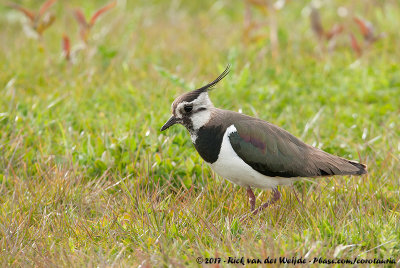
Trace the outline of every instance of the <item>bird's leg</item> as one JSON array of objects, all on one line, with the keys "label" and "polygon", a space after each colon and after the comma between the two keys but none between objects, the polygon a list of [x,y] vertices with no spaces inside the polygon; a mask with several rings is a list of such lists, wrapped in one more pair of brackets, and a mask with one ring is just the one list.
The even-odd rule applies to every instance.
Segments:
[{"label": "bird's leg", "polygon": [[255,203],[256,199],[254,194],[251,188],[250,187],[249,185],[247,188],[247,193],[249,198],[250,208],[251,206],[251,211],[252,213],[255,209]]},{"label": "bird's leg", "polygon": [[280,199],[281,195],[277,188],[275,188],[271,191],[273,191],[273,195],[271,199],[267,202],[260,206],[258,209],[254,210],[253,209],[253,214],[255,215],[260,211],[275,203]]},{"label": "bird's leg", "polygon": [[[255,209],[255,204],[256,199],[254,194],[250,186],[248,186],[247,189],[247,193],[249,200],[250,208],[251,210],[249,211],[254,213]],[[249,214],[245,214],[240,220],[241,223],[245,223],[248,218],[249,218]],[[251,214],[250,217],[251,219]]]}]

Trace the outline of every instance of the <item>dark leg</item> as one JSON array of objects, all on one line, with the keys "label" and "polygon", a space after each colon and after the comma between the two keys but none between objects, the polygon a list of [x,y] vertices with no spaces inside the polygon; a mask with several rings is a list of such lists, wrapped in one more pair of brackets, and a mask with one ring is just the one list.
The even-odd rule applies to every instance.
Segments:
[{"label": "dark leg", "polygon": [[251,206],[251,211],[252,213],[255,209],[255,203],[256,199],[254,194],[251,188],[248,185],[247,189],[247,193],[249,198],[250,208]]},{"label": "dark leg", "polygon": [[271,191],[273,191],[273,195],[271,199],[267,202],[260,206],[258,209],[254,210],[253,209],[253,214],[255,215],[262,210],[277,202],[280,199],[281,195],[277,188],[275,188]]}]

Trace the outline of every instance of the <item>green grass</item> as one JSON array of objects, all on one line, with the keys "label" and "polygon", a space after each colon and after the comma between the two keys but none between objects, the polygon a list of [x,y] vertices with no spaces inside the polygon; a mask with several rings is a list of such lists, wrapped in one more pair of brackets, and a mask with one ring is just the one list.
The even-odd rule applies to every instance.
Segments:
[{"label": "green grass", "polygon": [[[193,3],[186,1],[169,3],[160,1],[119,2],[117,7],[104,16],[93,29],[88,48],[76,54],[76,64],[68,64],[61,56],[61,33],[70,35],[73,46],[79,43],[76,24],[68,8],[80,5],[78,1],[60,1],[51,9],[58,15],[55,24],[45,32],[41,49],[38,41],[27,37],[22,30],[21,14],[0,5],[0,246],[0,264],[20,266],[106,266],[145,265],[196,266],[196,257],[228,257],[263,258],[304,256],[330,258],[400,258],[400,142],[400,53],[399,48],[400,6],[396,1],[348,3],[344,1],[326,3],[320,10],[324,26],[332,25],[338,20],[349,25],[333,52],[328,52],[324,43],[320,44],[310,29],[308,17],[303,16],[305,3],[290,1],[278,14],[279,55],[272,56],[267,26],[256,31],[267,35],[265,40],[243,42],[243,3],[228,1]],[[197,154],[185,129],[178,125],[161,134],[158,130],[169,117],[171,101],[181,93],[212,80],[221,72],[227,63],[232,63],[232,72],[210,95],[216,107],[236,110],[277,124],[307,142],[335,154],[368,164],[369,175],[361,177],[337,177],[298,182],[292,187],[281,187],[282,199],[278,204],[242,224],[239,219],[249,211],[245,190],[217,177]],[[355,13],[373,22],[377,31],[386,35],[367,49],[361,58],[357,58],[349,46],[348,32],[353,31],[361,43],[361,36],[351,18]],[[86,1],[83,10],[88,15],[106,2]],[[269,198],[270,192],[256,190],[257,205]],[[349,8],[349,17],[341,18],[335,13],[340,5]],[[268,18],[254,9],[254,19],[268,23]],[[37,8],[37,1],[24,1],[27,7]]]}]

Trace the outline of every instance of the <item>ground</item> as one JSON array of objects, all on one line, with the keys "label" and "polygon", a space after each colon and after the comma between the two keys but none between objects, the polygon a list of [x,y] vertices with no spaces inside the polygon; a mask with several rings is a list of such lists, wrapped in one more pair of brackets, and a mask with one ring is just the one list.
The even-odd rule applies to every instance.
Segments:
[{"label": "ground", "polygon": [[[311,3],[304,1],[278,1],[264,7],[257,1],[140,1],[117,1],[117,5],[99,17],[87,36],[87,45],[83,45],[73,11],[81,2],[59,0],[46,12],[55,14],[55,22],[37,39],[29,28],[29,22],[20,11],[0,5],[0,223],[0,265],[32,266],[116,266],[141,265],[197,266],[196,259],[218,257],[227,261],[229,257],[259,259],[286,257],[336,259],[400,259],[400,162],[400,55],[399,50],[400,6],[397,1],[316,1],[321,23],[327,33],[336,23],[344,29],[330,40],[320,33],[314,16],[314,32],[310,24]],[[233,66],[231,72],[210,95],[216,107],[239,111],[266,120],[282,127],[303,140],[328,152],[368,164],[369,175],[359,177],[338,177],[301,180],[290,187],[281,187],[282,198],[278,204],[243,222],[239,219],[249,211],[246,191],[215,175],[197,154],[185,129],[177,125],[162,133],[158,130],[170,115],[170,103],[181,93],[212,81],[229,63]],[[364,36],[354,17],[370,21],[374,28],[376,40]],[[86,17],[108,2],[102,1],[85,1],[82,11]],[[70,61],[62,53],[62,36],[71,43]],[[256,190],[257,205],[270,198],[270,191]],[[28,9],[39,10],[40,1],[18,1]]]}]

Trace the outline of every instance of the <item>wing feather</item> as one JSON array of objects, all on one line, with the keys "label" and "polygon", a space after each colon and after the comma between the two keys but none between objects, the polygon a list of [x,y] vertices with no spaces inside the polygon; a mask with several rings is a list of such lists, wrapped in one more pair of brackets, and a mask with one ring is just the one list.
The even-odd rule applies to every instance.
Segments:
[{"label": "wing feather", "polygon": [[311,177],[337,175],[353,174],[357,175],[366,173],[365,166],[330,154],[306,144],[288,132],[268,122],[250,117],[246,117],[238,121],[233,124],[237,131],[230,133],[229,139],[234,150],[245,162],[259,172],[267,176],[274,177]]}]

